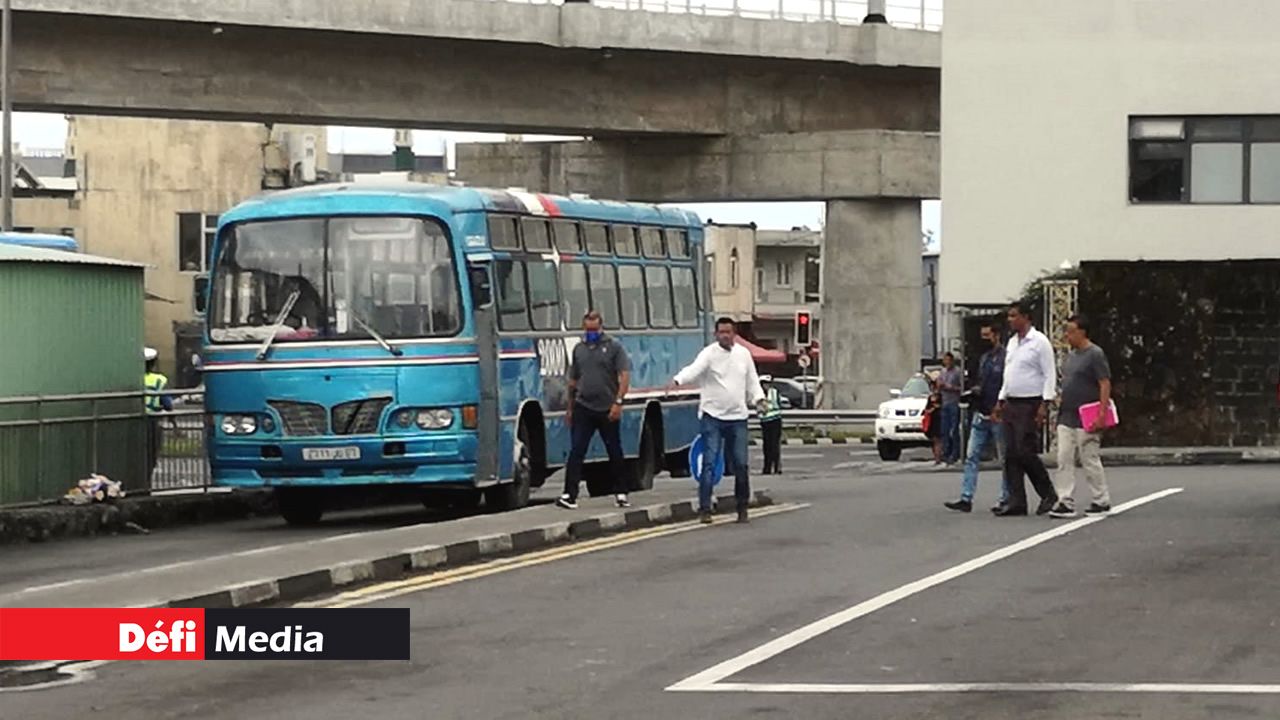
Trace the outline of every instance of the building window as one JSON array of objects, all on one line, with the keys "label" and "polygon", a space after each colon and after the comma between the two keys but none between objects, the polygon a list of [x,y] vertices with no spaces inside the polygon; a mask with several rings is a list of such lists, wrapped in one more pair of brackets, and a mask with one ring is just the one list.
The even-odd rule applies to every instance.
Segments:
[{"label": "building window", "polygon": [[791,274],[792,268],[789,262],[778,262],[776,265],[776,285],[785,289],[791,287]]},{"label": "building window", "polygon": [[739,257],[738,250],[735,248],[731,250],[729,262],[730,288],[736,290],[739,285],[738,271],[739,265]]},{"label": "building window", "polygon": [[191,213],[178,213],[178,243],[179,269],[184,272],[204,273],[208,271],[210,255],[218,227],[219,215],[193,212]]},{"label": "building window", "polygon": [[1130,122],[1130,196],[1132,202],[1215,204],[1280,203],[1280,117],[1225,117],[1188,117],[1133,118]]},{"label": "building window", "polygon": [[805,302],[821,302],[821,273],[820,254],[816,251],[810,251],[805,257]]}]

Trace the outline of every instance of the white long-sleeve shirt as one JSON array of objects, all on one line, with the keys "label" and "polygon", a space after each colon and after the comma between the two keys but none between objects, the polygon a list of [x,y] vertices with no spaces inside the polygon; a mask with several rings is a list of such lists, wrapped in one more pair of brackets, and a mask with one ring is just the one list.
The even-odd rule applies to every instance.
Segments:
[{"label": "white long-sleeve shirt", "polygon": [[1047,336],[1032,327],[1024,337],[1015,334],[1008,342],[1003,382],[999,395],[1000,401],[1012,398],[1040,398],[1049,402],[1056,397],[1057,371],[1053,347]]},{"label": "white long-sleeve shirt", "polygon": [[692,363],[675,375],[675,383],[682,385],[698,385],[701,391],[700,413],[722,420],[746,420],[749,416],[749,407],[756,404],[765,397],[753,360],[748,349],[736,344],[728,351],[717,343],[713,343],[702,350]]}]

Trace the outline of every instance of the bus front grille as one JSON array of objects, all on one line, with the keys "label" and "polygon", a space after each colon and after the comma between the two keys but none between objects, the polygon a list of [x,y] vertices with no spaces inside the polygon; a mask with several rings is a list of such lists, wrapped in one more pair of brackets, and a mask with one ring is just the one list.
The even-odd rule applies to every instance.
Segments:
[{"label": "bus front grille", "polygon": [[383,410],[390,404],[391,398],[372,398],[344,403],[334,406],[332,413],[332,425],[334,434],[341,435],[357,435],[376,434],[379,430],[379,423]]},{"label": "bus front grille", "polygon": [[326,434],[326,411],[324,406],[318,404],[289,401],[268,401],[268,405],[278,412],[282,420],[284,433],[289,436],[318,436]]}]

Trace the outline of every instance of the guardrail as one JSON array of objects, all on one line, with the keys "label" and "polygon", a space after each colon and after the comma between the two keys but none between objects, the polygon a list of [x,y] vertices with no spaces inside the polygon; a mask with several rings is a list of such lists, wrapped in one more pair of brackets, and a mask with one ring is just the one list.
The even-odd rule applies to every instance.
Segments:
[{"label": "guardrail", "polygon": [[[864,0],[589,0],[593,6],[613,9],[716,16],[734,16],[747,18],[805,22],[834,22],[844,24],[861,24],[868,13],[868,3]],[[899,27],[938,31],[942,29],[943,13],[943,0],[887,0],[886,15],[889,24]],[[566,0],[501,0],[529,4],[562,5]]]},{"label": "guardrail", "polygon": [[783,421],[790,424],[805,425],[856,425],[873,424],[879,414],[873,410],[849,410],[808,409],[804,410],[782,410]]}]

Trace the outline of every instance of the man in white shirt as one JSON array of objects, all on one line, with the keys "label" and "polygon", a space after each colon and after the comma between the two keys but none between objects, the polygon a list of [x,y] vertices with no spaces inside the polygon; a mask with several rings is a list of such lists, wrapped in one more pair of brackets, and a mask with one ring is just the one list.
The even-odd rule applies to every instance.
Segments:
[{"label": "man in white shirt", "polygon": [[692,363],[676,374],[667,389],[673,389],[678,385],[697,385],[701,390],[700,413],[700,432],[704,450],[699,477],[699,512],[702,523],[711,523],[711,497],[715,479],[713,475],[722,453],[727,455],[725,466],[734,473],[738,523],[748,523],[747,511],[750,495],[748,464],[748,423],[750,404],[764,410],[765,397],[750,351],[736,343],[736,325],[733,320],[722,316],[716,323],[716,342],[703,349]]},{"label": "man in white shirt", "polygon": [[1057,372],[1053,347],[1047,337],[1033,327],[1027,309],[1020,303],[1013,303],[1008,310],[1008,322],[1014,332],[1008,343],[1003,383],[993,419],[1003,423],[1007,446],[1005,470],[1008,503],[992,511],[998,516],[1016,516],[1029,514],[1024,475],[1028,476],[1041,500],[1035,514],[1042,515],[1052,510],[1058,499],[1047,471],[1039,455],[1039,433],[1046,421],[1048,404],[1056,397]]}]

